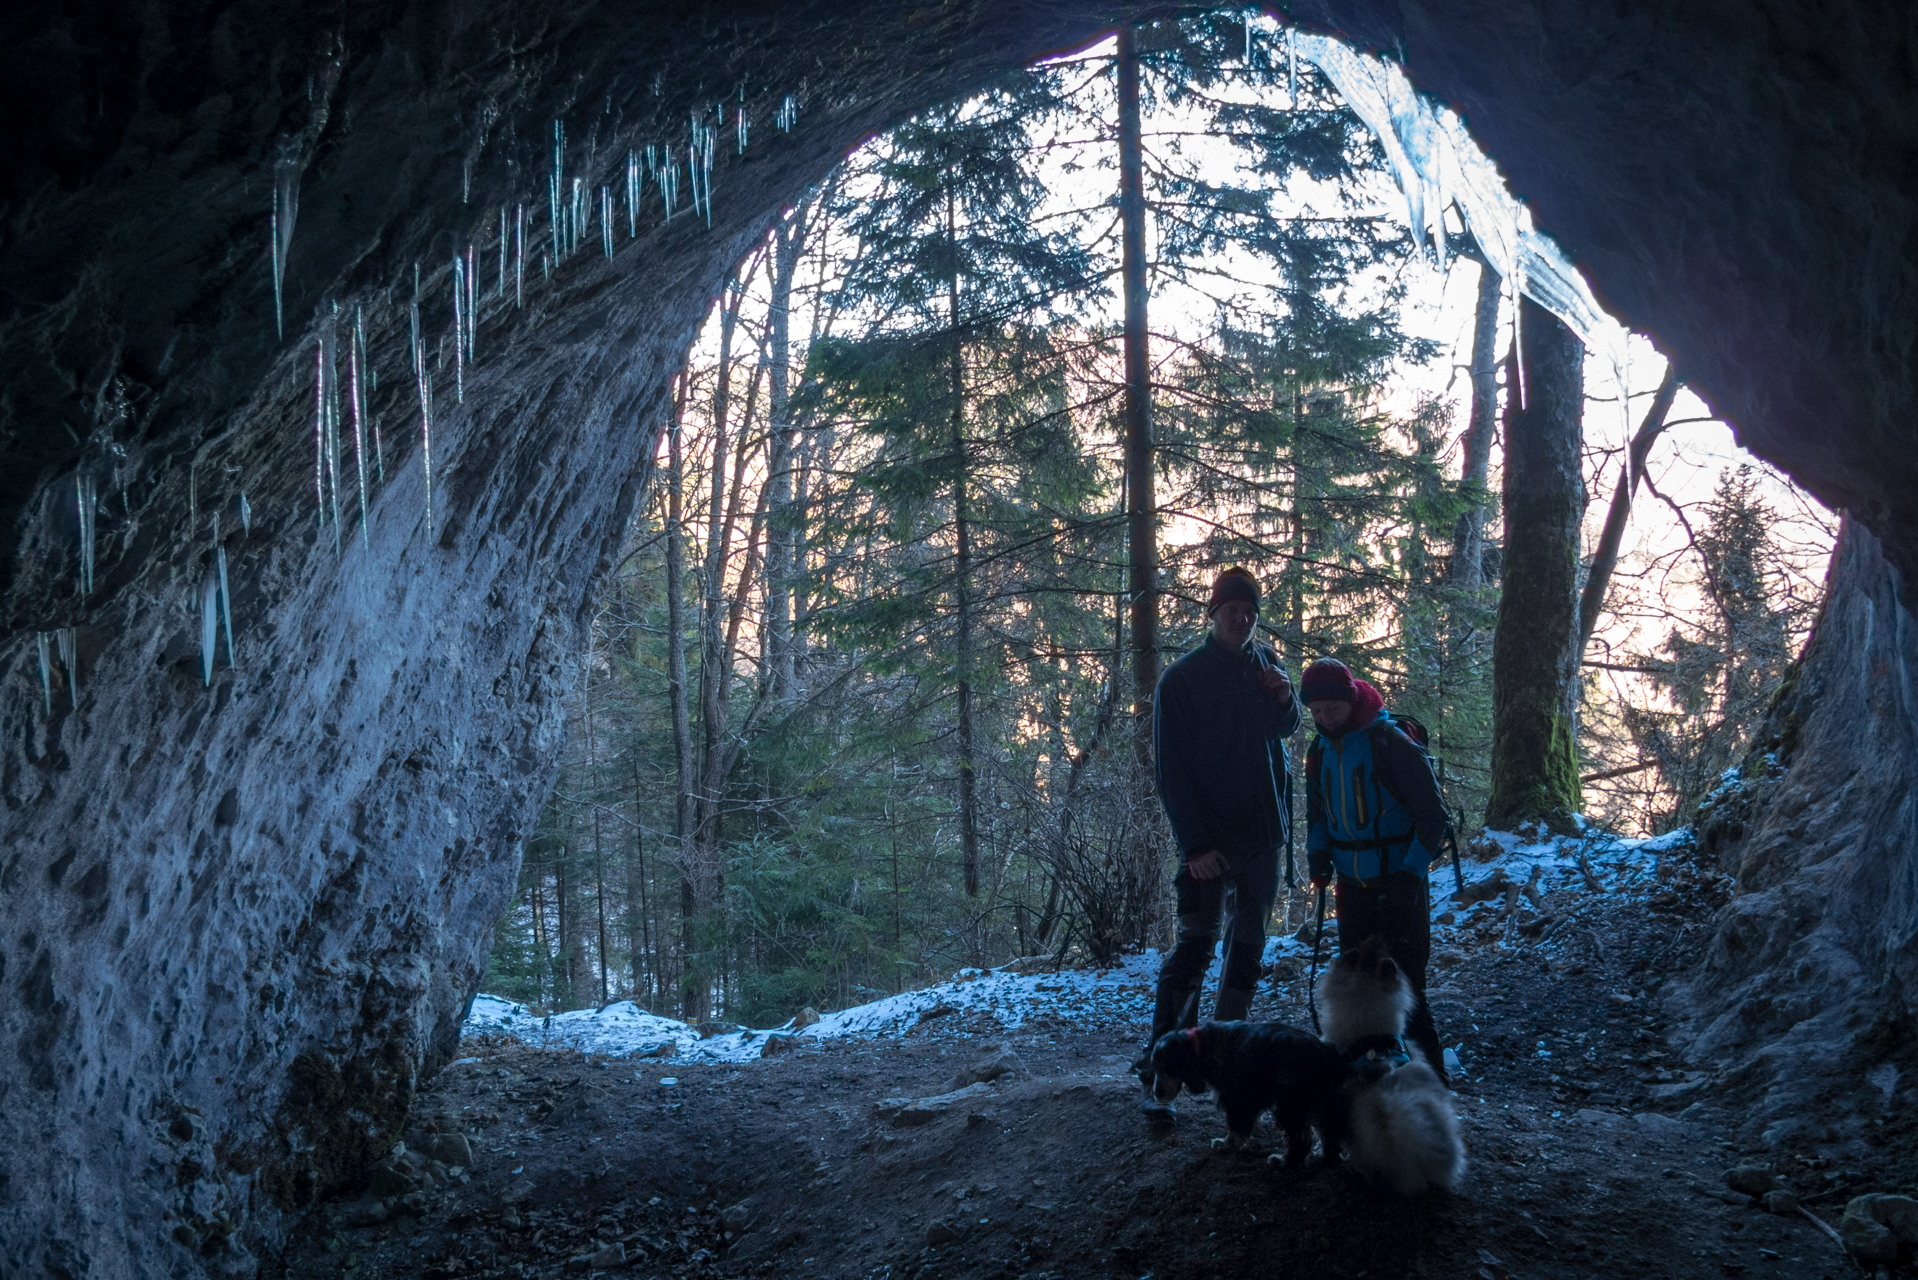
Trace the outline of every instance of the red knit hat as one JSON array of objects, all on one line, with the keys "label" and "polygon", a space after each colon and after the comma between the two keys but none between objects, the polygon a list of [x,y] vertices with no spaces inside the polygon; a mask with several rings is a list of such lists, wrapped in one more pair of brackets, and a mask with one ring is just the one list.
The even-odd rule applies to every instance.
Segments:
[{"label": "red knit hat", "polygon": [[1359,697],[1357,685],[1350,669],[1339,660],[1326,658],[1314,661],[1302,673],[1300,690],[1303,700],[1309,704],[1321,700],[1354,703]]},{"label": "red knit hat", "polygon": [[1260,591],[1256,578],[1247,570],[1239,566],[1231,566],[1222,571],[1215,580],[1206,608],[1208,618],[1224,603],[1235,600],[1243,601],[1250,604],[1256,613],[1259,606]]}]

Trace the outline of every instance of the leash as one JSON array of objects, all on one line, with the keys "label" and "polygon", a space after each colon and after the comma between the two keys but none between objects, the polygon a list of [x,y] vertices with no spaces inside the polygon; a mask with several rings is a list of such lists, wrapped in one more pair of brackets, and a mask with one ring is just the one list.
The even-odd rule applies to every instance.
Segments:
[{"label": "leash", "polygon": [[1318,891],[1318,896],[1311,973],[1307,997],[1315,1035],[1322,1035],[1319,1016],[1316,1005],[1315,994],[1325,907],[1326,888],[1322,887]]}]

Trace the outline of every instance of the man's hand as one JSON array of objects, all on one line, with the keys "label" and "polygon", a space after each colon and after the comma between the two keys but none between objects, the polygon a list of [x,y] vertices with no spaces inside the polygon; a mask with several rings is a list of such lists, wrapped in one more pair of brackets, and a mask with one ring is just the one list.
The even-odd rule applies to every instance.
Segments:
[{"label": "man's hand", "polygon": [[1214,849],[1208,849],[1191,854],[1187,860],[1187,870],[1193,879],[1203,882],[1214,880],[1220,877],[1226,869],[1226,860]]},{"label": "man's hand", "polygon": [[1324,890],[1329,886],[1332,877],[1328,874],[1316,874],[1311,877],[1310,882],[1313,888],[1320,891]]},{"label": "man's hand", "polygon": [[1287,675],[1282,669],[1274,667],[1262,667],[1260,673],[1260,681],[1262,689],[1269,693],[1276,694],[1279,705],[1284,706],[1291,703],[1294,696],[1292,683]]}]

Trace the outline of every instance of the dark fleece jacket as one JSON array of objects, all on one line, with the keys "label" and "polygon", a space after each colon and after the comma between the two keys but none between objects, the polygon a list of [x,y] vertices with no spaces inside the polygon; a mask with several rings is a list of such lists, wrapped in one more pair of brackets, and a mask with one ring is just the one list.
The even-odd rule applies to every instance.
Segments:
[{"label": "dark fleece jacket", "polygon": [[1301,718],[1296,697],[1284,706],[1260,685],[1261,662],[1277,669],[1280,660],[1270,648],[1249,646],[1235,653],[1210,640],[1169,667],[1161,678],[1154,700],[1154,740],[1157,789],[1181,850],[1186,856],[1211,848],[1231,857],[1274,849],[1284,842],[1288,830],[1290,785],[1283,739],[1297,730]]}]

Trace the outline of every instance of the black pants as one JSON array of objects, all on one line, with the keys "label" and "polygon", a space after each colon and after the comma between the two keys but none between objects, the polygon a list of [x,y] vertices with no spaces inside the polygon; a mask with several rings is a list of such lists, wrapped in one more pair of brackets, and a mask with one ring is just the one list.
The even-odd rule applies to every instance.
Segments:
[{"label": "black pants", "polygon": [[1226,856],[1227,870],[1211,881],[1196,880],[1183,865],[1175,879],[1180,927],[1176,944],[1161,968],[1151,1039],[1179,1026],[1196,1024],[1198,1002],[1194,999],[1209,965],[1230,891],[1232,905],[1225,929],[1224,961],[1215,1015],[1225,1020],[1243,1018],[1258,978],[1264,945],[1264,929],[1277,889],[1277,850]]},{"label": "black pants", "polygon": [[1380,936],[1391,956],[1411,981],[1418,1001],[1406,1032],[1424,1051],[1432,1067],[1444,1075],[1442,1052],[1434,1021],[1425,997],[1426,973],[1430,952],[1429,891],[1425,877],[1402,871],[1385,877],[1368,889],[1341,875],[1337,880],[1335,893],[1340,953],[1358,947],[1367,937]]}]

